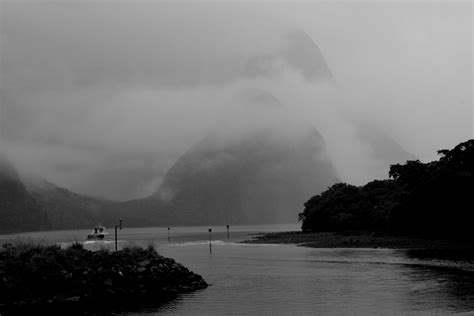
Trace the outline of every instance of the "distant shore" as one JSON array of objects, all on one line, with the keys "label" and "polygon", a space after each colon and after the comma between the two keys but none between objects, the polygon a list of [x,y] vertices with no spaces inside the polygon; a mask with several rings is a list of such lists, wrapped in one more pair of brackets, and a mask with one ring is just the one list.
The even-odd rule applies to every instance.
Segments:
[{"label": "distant shore", "polygon": [[430,239],[408,236],[394,236],[383,233],[365,232],[358,231],[350,232],[325,232],[305,233],[298,231],[292,231],[288,232],[262,233],[254,234],[250,240],[243,241],[243,243],[256,244],[294,244],[300,246],[315,248],[378,248],[401,249],[473,249],[472,243],[459,241],[448,240]]}]

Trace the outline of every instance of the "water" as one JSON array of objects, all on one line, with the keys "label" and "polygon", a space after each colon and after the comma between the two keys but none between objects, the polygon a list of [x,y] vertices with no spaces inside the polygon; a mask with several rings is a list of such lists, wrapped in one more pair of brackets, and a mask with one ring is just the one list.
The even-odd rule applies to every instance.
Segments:
[{"label": "water", "polygon": [[[405,251],[384,249],[316,249],[285,245],[254,245],[237,243],[255,232],[297,230],[297,225],[268,225],[264,226],[233,226],[228,241],[225,227],[213,227],[212,238],[212,253],[210,253],[208,227],[173,227],[170,232],[171,240],[168,244],[168,228],[127,228],[119,231],[118,248],[129,245],[145,245],[153,244],[162,255],[174,258],[205,278],[212,285],[204,290],[180,296],[175,300],[161,307],[129,314],[137,315],[170,314],[193,315],[252,314],[289,314],[293,315],[314,314],[388,314],[421,312],[430,314],[461,313],[474,311],[474,273],[468,264],[443,260],[429,260],[410,257]],[[66,245],[71,242],[83,240],[89,230],[24,233],[20,237]],[[114,248],[112,229],[112,241],[84,243],[88,249]],[[12,235],[2,235],[0,243],[17,238]]]}]

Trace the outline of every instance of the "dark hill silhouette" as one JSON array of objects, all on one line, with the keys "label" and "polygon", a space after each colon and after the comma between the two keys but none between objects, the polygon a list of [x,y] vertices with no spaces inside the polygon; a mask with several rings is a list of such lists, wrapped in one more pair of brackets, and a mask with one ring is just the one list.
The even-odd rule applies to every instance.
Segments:
[{"label": "dark hill silhouette", "polygon": [[114,206],[116,203],[86,196],[75,193],[69,190],[56,185],[39,177],[29,175],[22,177],[25,184],[26,188],[41,207],[47,212],[52,228],[57,229],[88,228],[93,226],[100,222],[104,224],[110,224],[109,217],[113,217]]},{"label": "dark hill silhouette", "polygon": [[119,218],[123,218],[127,226],[147,226],[173,224],[177,222],[171,221],[162,211],[161,204],[152,199],[142,199],[123,202],[112,201],[84,195],[73,192],[67,189],[54,184],[37,176],[27,175],[23,175],[23,179],[26,188],[37,203],[47,214],[51,224],[51,229],[91,228],[100,222],[107,227],[112,227],[118,223]]},{"label": "dark hill silhouette", "polygon": [[31,196],[26,189],[17,173],[15,168],[0,152],[0,231],[5,232],[13,232],[39,230],[50,229],[51,227],[46,214]]}]

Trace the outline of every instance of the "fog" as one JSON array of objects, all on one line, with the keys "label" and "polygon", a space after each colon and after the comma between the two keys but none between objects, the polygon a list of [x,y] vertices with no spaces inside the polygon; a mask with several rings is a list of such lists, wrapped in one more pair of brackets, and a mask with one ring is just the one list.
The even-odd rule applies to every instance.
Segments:
[{"label": "fog", "polygon": [[[249,125],[265,124],[270,111],[264,107],[255,107],[242,100],[242,94],[257,89],[271,93],[292,115],[280,127],[292,133],[302,121],[311,124],[323,135],[331,158],[341,180],[357,184],[385,176],[388,166],[378,166],[370,154],[370,149],[356,137],[357,122],[367,122],[382,129],[405,149],[423,161],[436,160],[436,150],[451,147],[473,136],[472,77],[472,6],[471,2],[373,2],[369,1],[301,2],[248,1],[244,2],[164,1],[4,1],[0,1],[0,100],[1,148],[23,173],[33,173],[76,192],[120,200],[143,197],[156,191],[166,172],[181,155],[208,134],[226,127],[229,137],[245,132]],[[287,33],[294,30],[305,31],[319,47],[334,77],[332,82],[313,82],[280,59],[287,46]],[[244,73],[249,59],[256,56],[273,56],[277,62],[269,75],[253,77]]]}]

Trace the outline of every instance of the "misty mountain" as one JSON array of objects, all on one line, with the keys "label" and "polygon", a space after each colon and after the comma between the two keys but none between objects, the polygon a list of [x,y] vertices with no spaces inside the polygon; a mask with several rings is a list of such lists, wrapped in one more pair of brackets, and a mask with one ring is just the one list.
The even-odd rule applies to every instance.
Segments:
[{"label": "misty mountain", "polygon": [[[249,58],[244,72],[247,76],[254,77],[270,77],[275,75],[284,68],[280,63],[284,62],[285,66],[289,66],[294,70],[298,71],[308,82],[319,84],[324,83],[334,84],[334,77],[319,47],[305,31],[297,30],[288,33],[286,39],[287,44],[285,48],[272,54],[260,55]],[[370,155],[384,167],[393,163],[403,162],[412,159],[417,159],[414,155],[408,152],[392,137],[382,128],[363,120],[355,123],[356,135],[361,141],[369,146],[371,151]],[[381,173],[386,174],[385,170]]]},{"label": "misty mountain", "polygon": [[18,174],[14,166],[0,154],[0,231],[5,232],[13,232],[39,230],[50,229],[51,227],[47,214],[27,191]]},{"label": "misty mountain", "polygon": [[229,224],[293,222],[302,206],[302,201],[312,192],[318,192],[337,180],[336,173],[326,154],[325,143],[321,134],[313,127],[291,116],[288,108],[282,106],[275,97],[268,93],[256,90],[247,92],[241,100],[244,104],[253,105],[267,114],[266,121],[250,122],[244,129],[235,127],[229,122],[206,137],[178,159],[166,175],[162,185],[154,197],[163,203],[163,209],[175,215],[177,223],[196,224]]},{"label": "misty mountain", "polygon": [[281,69],[279,63],[284,62],[285,66],[289,66],[294,70],[298,71],[307,81],[320,83],[325,82],[330,82],[334,79],[332,73],[319,47],[311,38],[308,34],[301,30],[297,30],[288,33],[287,35],[285,48],[272,54],[254,56],[249,59],[245,67],[244,74],[251,77],[264,76],[271,76],[277,74]]},{"label": "misty mountain", "polygon": [[285,54],[286,61],[294,68],[300,70],[306,79],[310,81],[328,81],[333,79],[333,76],[321,51],[317,44],[314,42],[308,34],[299,30],[288,33],[288,48]]},{"label": "misty mountain", "polygon": [[[245,108],[251,107],[253,111],[262,111],[264,120],[233,129],[231,123],[209,135],[178,159],[174,166],[168,171],[160,188],[154,197],[163,203],[163,208],[176,216],[176,222],[190,224],[259,223],[286,222],[294,221],[304,199],[312,193],[318,193],[337,180],[336,172],[327,155],[323,136],[313,127],[298,119],[291,121],[291,106],[282,105],[272,94],[264,90],[253,89],[244,91],[238,98]],[[300,72],[307,81],[317,83],[333,83],[333,76],[319,48],[306,33],[299,31],[288,33],[288,45],[285,50],[268,55],[256,56],[249,59],[245,69],[245,75],[271,77],[279,72],[279,62],[283,61],[294,69]],[[371,155],[384,163],[388,161],[394,162],[413,158],[399,144],[385,132],[367,124],[361,123],[358,129],[358,135],[372,150]],[[288,130],[289,126],[298,128]]]},{"label": "misty mountain", "polygon": [[[25,201],[47,212],[52,229],[87,228],[100,222],[109,227],[115,225],[121,216],[129,226],[204,224],[218,224],[294,222],[308,197],[320,192],[339,180],[337,173],[327,153],[324,138],[314,126],[293,115],[291,104],[282,104],[274,95],[263,89],[256,87],[252,89],[247,88],[233,98],[239,106],[227,121],[221,122],[219,126],[181,156],[167,172],[161,185],[151,197],[122,202],[117,202],[78,194],[38,177],[24,176],[23,181],[26,186],[25,194],[29,196]],[[249,58],[243,73],[249,77],[261,76],[270,77],[281,71],[280,62],[301,73],[304,79],[315,84],[333,82],[333,76],[319,48],[305,32],[297,31],[288,33],[285,47],[268,55],[260,55]],[[356,123],[357,136],[371,148],[371,154],[382,165],[412,159],[413,155],[407,152],[389,135],[381,129],[366,123]],[[249,117],[249,109],[255,116]]]},{"label": "misty mountain", "polygon": [[31,195],[43,209],[47,212],[52,228],[57,229],[86,228],[91,227],[100,222],[108,222],[108,210],[112,209],[112,202],[89,197],[72,192],[67,189],[58,186],[39,177],[29,175],[23,177],[26,188]]},{"label": "misty mountain", "polygon": [[143,199],[121,202],[107,200],[76,193],[48,181],[38,176],[29,174],[22,176],[25,187],[40,207],[46,212],[51,224],[50,229],[57,229],[90,228],[100,223],[108,227],[112,227],[118,223],[120,218],[124,218],[124,225],[131,226],[143,226],[172,224],[176,223],[170,220],[166,221],[167,217],[163,212],[159,213],[161,209],[161,204],[154,200]]},{"label": "misty mountain", "polygon": [[293,222],[297,213],[301,208],[303,199],[313,192],[318,192],[337,180],[332,164],[324,158],[324,143],[320,134],[314,129],[308,131],[307,135],[293,142],[283,142],[269,131],[256,131],[241,139],[220,145],[218,138],[209,136],[180,158],[168,173],[156,197],[164,201],[164,207],[178,214],[178,222],[191,224],[260,223]]},{"label": "misty mountain", "polygon": [[395,139],[378,127],[372,124],[367,123],[360,123],[357,127],[357,135],[361,141],[369,146],[371,151],[370,153],[373,158],[381,164],[386,166],[397,163],[403,163],[409,160],[417,160],[417,157],[403,148]]}]

